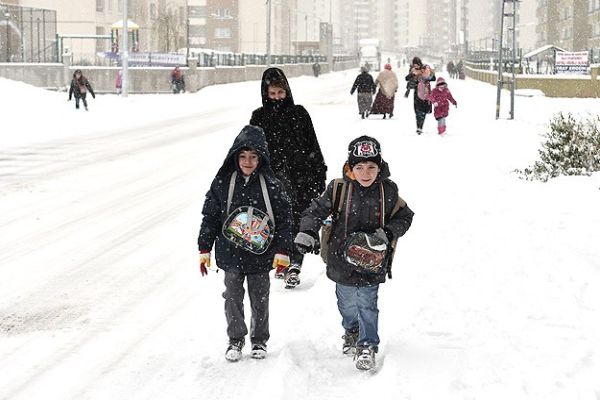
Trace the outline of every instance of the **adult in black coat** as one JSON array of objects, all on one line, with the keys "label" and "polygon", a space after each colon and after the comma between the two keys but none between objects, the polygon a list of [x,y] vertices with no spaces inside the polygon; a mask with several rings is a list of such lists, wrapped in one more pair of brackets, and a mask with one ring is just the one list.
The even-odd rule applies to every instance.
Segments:
[{"label": "adult in black coat", "polygon": [[376,90],[376,85],[371,75],[365,66],[361,67],[361,73],[356,78],[350,92],[351,96],[357,90],[357,100],[359,113],[363,119],[369,115],[372,103],[372,97]]},{"label": "adult in black coat", "polygon": [[[420,135],[423,131],[423,127],[426,115],[432,113],[432,106],[428,99],[430,91],[430,82],[437,80],[434,71],[427,65],[422,63],[421,59],[418,57],[414,57],[411,66],[409,73],[404,79],[408,82],[407,89],[409,84],[414,87],[414,91],[413,102],[416,120],[417,132]],[[423,93],[419,93],[420,91],[419,85],[423,85]]]},{"label": "adult in black coat", "polygon": [[[261,84],[262,107],[253,111],[250,121],[251,125],[260,126],[265,132],[271,159],[271,166],[276,175],[284,184],[287,192],[292,202],[293,216],[293,235],[297,233],[302,212],[310,205],[311,200],[319,196],[325,188],[326,174],[327,169],[310,116],[303,106],[295,104],[287,78],[280,68],[269,68],[263,72]],[[303,261],[303,255],[295,249],[291,255],[291,266],[286,275],[286,287],[293,287],[299,283],[298,275]]]},{"label": "adult in black coat", "polygon": [[74,94],[75,100],[75,105],[76,109],[79,109],[79,105],[80,99],[83,103],[84,107],[87,112],[88,106],[86,99],[87,92],[89,92],[95,100],[95,94],[91,85],[88,79],[84,77],[81,70],[77,69],[74,73],[70,85],[68,102],[69,100],[70,102]]}]

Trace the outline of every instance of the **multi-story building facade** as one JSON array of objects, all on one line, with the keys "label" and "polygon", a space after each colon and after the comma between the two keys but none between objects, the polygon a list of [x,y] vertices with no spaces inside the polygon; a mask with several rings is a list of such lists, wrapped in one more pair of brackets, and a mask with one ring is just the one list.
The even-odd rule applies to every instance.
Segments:
[{"label": "multi-story building facade", "polygon": [[588,41],[588,47],[593,50],[593,56],[596,63],[600,62],[600,0],[588,0],[587,14],[588,16],[589,31],[590,35]]},{"label": "multi-story building facade", "polygon": [[581,0],[537,0],[537,45],[542,46],[548,44],[553,44],[571,51],[587,50],[593,42],[593,33],[595,9],[596,4],[600,7],[597,1]]}]

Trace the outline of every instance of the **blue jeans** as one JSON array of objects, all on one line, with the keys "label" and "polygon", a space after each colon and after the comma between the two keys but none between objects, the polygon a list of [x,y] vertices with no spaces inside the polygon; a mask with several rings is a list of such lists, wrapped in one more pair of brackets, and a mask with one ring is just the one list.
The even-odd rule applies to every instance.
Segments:
[{"label": "blue jeans", "polygon": [[364,287],[346,286],[336,283],[336,292],[338,308],[342,317],[342,325],[345,330],[356,329],[358,326],[359,332],[357,346],[373,346],[377,348],[380,342],[378,334],[378,315],[379,311],[377,307],[379,284]]}]

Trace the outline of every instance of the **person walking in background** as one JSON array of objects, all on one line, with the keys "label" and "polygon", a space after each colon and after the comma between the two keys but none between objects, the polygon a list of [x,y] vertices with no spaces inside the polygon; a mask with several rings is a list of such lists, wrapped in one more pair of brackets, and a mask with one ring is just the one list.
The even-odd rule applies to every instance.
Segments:
[{"label": "person walking in background", "polygon": [[384,69],[379,73],[375,82],[379,87],[379,88],[372,106],[370,114],[383,114],[383,119],[386,119],[386,113],[390,118],[393,116],[395,95],[399,85],[396,74],[392,70],[391,64],[387,63],[384,67]]},{"label": "person walking in background", "polygon": [[361,73],[356,78],[350,92],[351,96],[357,90],[357,100],[359,113],[362,119],[368,117],[371,108],[373,96],[376,90],[376,85],[371,75],[365,66],[360,67]]},{"label": "person walking in background", "polygon": [[317,61],[315,61],[312,66],[314,76],[317,77],[319,76],[321,69],[320,63]]},{"label": "person walking in background", "polygon": [[172,91],[176,94],[181,92],[185,92],[185,80],[184,75],[179,66],[176,66],[172,71],[170,75]]},{"label": "person walking in background", "polygon": [[120,95],[122,91],[122,70],[118,70],[115,77],[115,83],[116,93]]},{"label": "person walking in background", "polygon": [[[272,168],[277,178],[282,181],[292,202],[293,216],[293,231],[294,235],[298,232],[301,213],[309,206],[311,201],[322,193],[325,188],[326,173],[327,169],[309,113],[303,106],[295,104],[287,78],[280,68],[269,68],[263,72],[261,83],[261,92],[262,106],[252,112],[250,124],[258,126],[264,130],[269,149]],[[286,288],[292,289],[300,283],[299,276],[304,256],[295,248],[290,255],[291,265],[284,275],[278,273],[277,278],[284,278]]]},{"label": "person walking in background", "polygon": [[75,96],[75,108],[79,110],[79,105],[80,99],[83,103],[84,107],[87,112],[88,106],[86,98],[88,91],[95,100],[95,94],[91,85],[88,79],[84,77],[81,70],[77,69],[74,73],[70,85],[68,101],[71,101],[72,97]]},{"label": "person walking in background", "polygon": [[449,113],[449,101],[457,108],[457,103],[447,86],[446,81],[441,77],[437,78],[436,87],[431,92],[429,99],[434,108],[434,116],[438,123],[438,134],[443,135],[446,130],[446,119]]},{"label": "person walking in background", "polygon": [[419,57],[414,57],[412,61],[410,72],[405,78],[408,81],[415,80],[417,84],[414,91],[413,104],[415,113],[417,129],[416,131],[418,135],[422,135],[426,115],[432,112],[432,107],[429,101],[429,96],[431,91],[430,82],[436,79],[434,71],[427,65],[423,63]]},{"label": "person walking in background", "polygon": [[270,166],[270,158],[264,133],[261,128],[246,125],[235,139],[206,196],[202,211],[203,216],[198,241],[201,276],[207,276],[211,261],[210,253],[214,243],[217,266],[224,271],[225,293],[225,312],[229,342],[225,354],[226,360],[234,362],[240,360],[248,331],[244,316],[244,284],[246,280],[251,307],[250,339],[252,344],[251,357],[258,359],[265,358],[269,336],[269,301],[270,285],[269,272],[271,268],[284,269],[290,264],[289,255],[293,245],[291,231],[292,219],[290,201],[281,182],[276,178]]}]

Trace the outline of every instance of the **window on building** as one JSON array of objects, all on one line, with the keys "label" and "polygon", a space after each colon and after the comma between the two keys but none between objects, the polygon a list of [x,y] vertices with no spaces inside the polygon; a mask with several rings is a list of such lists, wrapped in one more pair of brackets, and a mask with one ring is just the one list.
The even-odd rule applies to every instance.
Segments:
[{"label": "window on building", "polygon": [[106,0],[96,0],[96,11],[99,12],[103,12],[104,10],[104,1]]},{"label": "window on building", "polygon": [[226,27],[221,27],[215,29],[214,37],[217,39],[226,39],[231,38],[231,29]]},{"label": "window on building", "polygon": [[194,17],[198,18],[202,18],[207,16],[207,7],[205,6],[190,6],[188,9],[190,19]]},{"label": "window on building", "polygon": [[207,29],[205,25],[191,25],[190,24],[189,29],[190,36],[206,37],[207,35]]},{"label": "window on building", "polygon": [[221,19],[229,19],[233,18],[229,9],[219,8],[221,9],[217,9],[214,15],[216,18]]},{"label": "window on building", "polygon": [[153,19],[157,18],[157,13],[156,4],[152,3],[150,3],[149,8],[149,15],[151,19]]}]

